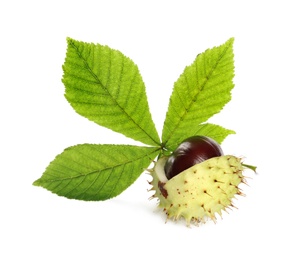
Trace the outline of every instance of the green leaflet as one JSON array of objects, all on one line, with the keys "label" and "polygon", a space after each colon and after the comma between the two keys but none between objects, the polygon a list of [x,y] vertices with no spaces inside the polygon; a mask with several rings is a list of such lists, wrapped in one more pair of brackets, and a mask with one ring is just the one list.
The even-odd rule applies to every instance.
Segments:
[{"label": "green leaflet", "polygon": [[147,100],[144,83],[139,72],[138,68],[133,61],[125,56],[120,52],[99,44],[91,44],[78,41],[68,38],[67,40],[68,44],[65,62],[63,66],[64,74],[62,80],[65,86],[65,96],[76,112],[100,125],[121,133],[133,139],[149,145],[157,146],[161,143],[151,116]]},{"label": "green leaflet", "polygon": [[34,185],[43,187],[61,196],[73,199],[86,200],[104,200],[109,199],[118,195],[133,183],[140,175],[144,169],[148,167],[151,162],[156,156],[159,148],[152,147],[145,147],[125,145],[106,145],[83,144],[71,147],[66,149],[51,162],[43,174],[41,178],[35,181]]},{"label": "green leaflet", "polygon": [[[201,124],[194,127],[194,134],[192,135],[197,135],[208,136],[210,137],[219,143],[223,143],[221,142],[230,134],[234,134],[236,133],[232,130],[229,130],[222,127],[218,125],[207,123],[203,123],[205,124]],[[180,138],[178,143],[174,143],[173,146],[169,146],[169,149],[174,150],[177,148],[178,144],[179,143],[191,136],[186,136],[180,140]]]},{"label": "green leaflet", "polygon": [[[203,53],[197,56],[195,60],[190,66],[186,67],[183,73],[176,82],[175,82],[162,132],[162,142],[168,149],[173,150],[183,139],[200,133],[214,138],[220,136],[215,140],[221,141],[229,134],[234,132],[221,127],[214,126],[214,134],[210,135],[211,127],[205,128],[199,125],[221,110],[226,103],[230,101],[231,97],[230,92],[234,86],[233,82],[234,72],[233,37],[224,44],[207,50]],[[199,133],[199,126],[202,130]]]}]

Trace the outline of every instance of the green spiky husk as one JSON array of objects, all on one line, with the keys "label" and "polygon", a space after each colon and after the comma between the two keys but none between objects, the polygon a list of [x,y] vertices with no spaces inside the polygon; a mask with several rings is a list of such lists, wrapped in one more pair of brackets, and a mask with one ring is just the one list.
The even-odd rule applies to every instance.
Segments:
[{"label": "green spiky husk", "polygon": [[152,197],[159,200],[159,207],[165,211],[168,219],[172,219],[177,220],[184,217],[188,226],[192,222],[197,224],[204,222],[208,219],[216,220],[216,213],[221,216],[223,211],[230,207],[234,207],[231,200],[237,195],[243,195],[238,186],[241,182],[245,182],[243,174],[244,167],[240,158],[229,155],[224,156],[215,157],[193,166],[187,169],[176,176],[169,180],[165,177],[164,166],[167,158],[163,157],[158,160],[151,172],[153,178],[150,183],[155,193]]}]

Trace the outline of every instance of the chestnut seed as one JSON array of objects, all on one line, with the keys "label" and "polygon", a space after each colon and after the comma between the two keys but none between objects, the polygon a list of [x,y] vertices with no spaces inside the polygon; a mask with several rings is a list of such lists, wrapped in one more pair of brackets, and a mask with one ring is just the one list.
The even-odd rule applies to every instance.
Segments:
[{"label": "chestnut seed", "polygon": [[204,136],[192,136],[192,137],[185,139],[178,147],[168,159],[166,163],[164,168],[167,179],[170,179],[178,174],[183,171],[191,167],[196,164],[200,163],[208,159],[215,157],[222,156],[223,152],[219,144],[214,140],[208,137]]}]

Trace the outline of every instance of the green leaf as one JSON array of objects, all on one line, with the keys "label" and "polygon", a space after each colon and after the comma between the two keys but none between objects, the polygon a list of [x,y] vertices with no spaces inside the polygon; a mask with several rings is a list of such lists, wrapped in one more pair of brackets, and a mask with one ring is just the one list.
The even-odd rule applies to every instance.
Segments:
[{"label": "green leaf", "polygon": [[37,186],[41,186],[61,196],[73,199],[86,200],[105,200],[116,196],[132,184],[149,165],[159,152],[159,148],[151,147],[145,147],[126,145],[108,145],[82,144],[67,148],[51,162],[43,174],[40,179],[36,180],[33,184]]},{"label": "green leaf", "polygon": [[207,136],[213,139],[219,143],[219,144],[222,143],[225,138],[230,134],[234,134],[236,133],[232,130],[227,129],[222,127],[218,125],[208,123],[204,123],[194,127],[194,132],[192,135],[191,133],[187,135],[187,134],[182,136],[176,141],[175,142],[173,145],[169,146],[169,150],[174,151],[181,142],[185,139],[191,136],[198,135]]},{"label": "green leaf", "polygon": [[67,41],[68,44],[65,62],[63,66],[64,74],[62,80],[65,86],[65,97],[77,113],[95,122],[100,125],[113,130],[133,139],[152,146],[160,144],[160,140],[150,113],[144,83],[137,67],[133,61],[118,51],[102,45],[98,44],[85,43],[68,38]]},{"label": "green leaf", "polygon": [[[195,60],[191,65],[186,67],[184,71],[176,82],[175,82],[162,132],[162,143],[169,149],[176,146],[185,137],[194,136],[197,132],[200,124],[204,123],[213,115],[219,112],[231,98],[231,91],[234,86],[233,82],[234,72],[233,37],[224,44],[207,50],[203,53],[197,56]],[[229,130],[224,131],[223,128],[216,127],[214,130],[214,136],[222,136],[234,132]],[[209,136],[210,127],[201,129],[201,134]]]}]

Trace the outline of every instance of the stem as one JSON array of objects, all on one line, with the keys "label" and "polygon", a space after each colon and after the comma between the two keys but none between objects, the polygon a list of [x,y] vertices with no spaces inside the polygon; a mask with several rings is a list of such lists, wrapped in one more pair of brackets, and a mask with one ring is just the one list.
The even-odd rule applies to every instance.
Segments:
[{"label": "stem", "polygon": [[242,166],[243,166],[252,170],[256,173],[258,173],[256,171],[257,167],[255,166],[244,164],[242,162]]}]

